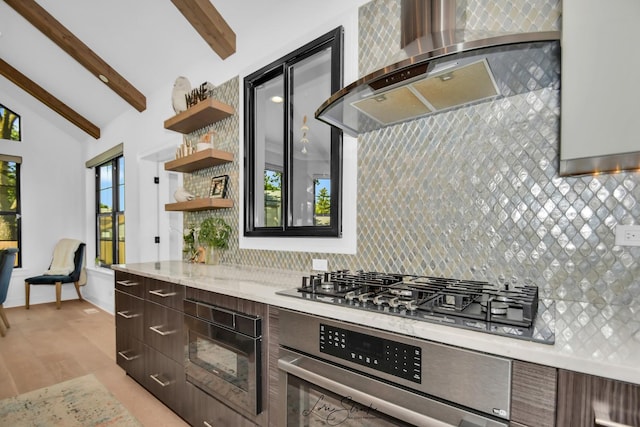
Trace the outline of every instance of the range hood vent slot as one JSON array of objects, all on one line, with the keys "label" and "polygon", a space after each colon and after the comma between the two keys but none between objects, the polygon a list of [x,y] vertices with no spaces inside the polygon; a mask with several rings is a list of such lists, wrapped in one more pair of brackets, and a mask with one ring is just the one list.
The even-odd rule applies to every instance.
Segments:
[{"label": "range hood vent slot", "polygon": [[560,31],[507,34],[481,33],[456,27],[456,0],[402,0],[402,13],[402,59],[362,78],[334,94],[317,109],[316,117],[352,136],[422,117],[502,97],[506,97],[547,87],[559,87],[560,76]]},{"label": "range hood vent slot", "polygon": [[382,125],[388,125],[401,122],[423,116],[431,113],[449,109],[464,104],[470,104],[497,97],[501,94],[485,58],[466,65],[460,65],[457,61],[450,67],[439,67],[442,71],[434,73],[428,73],[426,77],[410,82],[405,81],[402,85],[353,102],[353,106]]}]

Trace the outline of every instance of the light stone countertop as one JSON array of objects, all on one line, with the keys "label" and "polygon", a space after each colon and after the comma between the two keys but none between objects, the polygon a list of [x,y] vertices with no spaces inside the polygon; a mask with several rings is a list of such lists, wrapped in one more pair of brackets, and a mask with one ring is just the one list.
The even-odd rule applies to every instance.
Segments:
[{"label": "light stone countertop", "polygon": [[291,289],[300,285],[302,277],[310,272],[269,269],[246,266],[192,264],[179,261],[162,261],[164,262],[114,265],[113,269],[209,291],[359,324],[483,352],[574,371],[640,384],[640,304],[629,306],[596,306],[592,304],[566,301],[556,301],[555,345],[543,344],[426,322],[314,302],[278,295],[277,291]]}]

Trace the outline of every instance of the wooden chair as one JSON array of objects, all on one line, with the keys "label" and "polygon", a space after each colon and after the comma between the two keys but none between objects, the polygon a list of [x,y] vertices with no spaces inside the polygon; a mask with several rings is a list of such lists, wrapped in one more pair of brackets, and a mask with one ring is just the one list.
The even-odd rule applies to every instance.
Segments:
[{"label": "wooden chair", "polygon": [[6,300],[11,277],[15,261],[16,254],[19,250],[16,248],[8,248],[0,251],[0,335],[4,337],[8,328],[10,328],[10,325],[5,313],[3,305]]},{"label": "wooden chair", "polygon": [[74,283],[79,300],[83,300],[80,290],[80,278],[84,264],[84,258],[85,244],[81,242],[74,255],[74,269],[69,275],[48,275],[46,274],[25,279],[26,309],[29,309],[30,305],[30,285],[55,285],[56,289],[56,308],[60,310],[61,302],[61,294],[62,284],[67,283]]}]

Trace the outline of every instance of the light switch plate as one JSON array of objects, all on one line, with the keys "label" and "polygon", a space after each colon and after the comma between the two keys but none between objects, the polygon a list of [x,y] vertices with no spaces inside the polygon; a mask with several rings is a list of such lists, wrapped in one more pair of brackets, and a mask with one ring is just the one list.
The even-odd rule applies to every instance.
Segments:
[{"label": "light switch plate", "polygon": [[325,259],[312,259],[312,270],[317,271],[328,271],[328,261]]},{"label": "light switch plate", "polygon": [[620,246],[640,246],[640,225],[616,225],[615,232],[615,245]]}]

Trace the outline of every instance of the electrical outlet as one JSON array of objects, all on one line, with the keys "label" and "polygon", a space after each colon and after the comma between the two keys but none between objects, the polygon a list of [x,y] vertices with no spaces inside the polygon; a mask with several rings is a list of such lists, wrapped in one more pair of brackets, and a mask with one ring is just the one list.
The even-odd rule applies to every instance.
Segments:
[{"label": "electrical outlet", "polygon": [[640,225],[616,225],[615,232],[615,244],[619,246],[640,246]]},{"label": "electrical outlet", "polygon": [[312,259],[312,270],[319,271],[328,271],[328,261],[325,259]]}]

